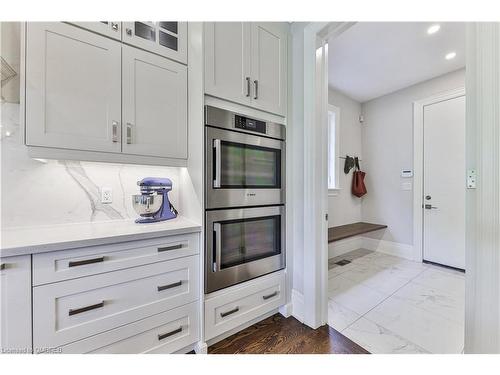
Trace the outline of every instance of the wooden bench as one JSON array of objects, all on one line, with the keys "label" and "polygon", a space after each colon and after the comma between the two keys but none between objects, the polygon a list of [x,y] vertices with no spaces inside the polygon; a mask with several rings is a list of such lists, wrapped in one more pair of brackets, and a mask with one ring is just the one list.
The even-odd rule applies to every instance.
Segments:
[{"label": "wooden bench", "polygon": [[376,224],[363,222],[358,222],[354,223],[340,226],[332,227],[328,229],[328,241],[329,243],[341,240],[347,238],[374,231],[387,228],[387,225]]}]

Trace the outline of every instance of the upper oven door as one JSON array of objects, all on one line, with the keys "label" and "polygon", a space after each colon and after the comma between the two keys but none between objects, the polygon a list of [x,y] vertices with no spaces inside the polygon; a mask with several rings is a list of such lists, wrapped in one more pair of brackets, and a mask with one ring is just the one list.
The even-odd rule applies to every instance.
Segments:
[{"label": "upper oven door", "polygon": [[206,126],[206,133],[206,208],[228,208],[250,206],[284,204],[285,200],[284,188],[285,182],[285,145],[284,141],[243,133],[215,128]]}]

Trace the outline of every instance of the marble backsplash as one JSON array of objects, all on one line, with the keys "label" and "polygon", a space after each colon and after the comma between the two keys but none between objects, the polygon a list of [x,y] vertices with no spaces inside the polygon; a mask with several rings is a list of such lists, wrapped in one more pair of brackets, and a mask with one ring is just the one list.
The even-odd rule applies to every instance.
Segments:
[{"label": "marble backsplash", "polygon": [[[29,157],[26,148],[23,144],[19,118],[19,104],[9,103],[1,103],[1,224],[3,228],[90,222],[131,219],[137,217],[131,203],[131,195],[139,192],[136,182],[142,178],[149,176],[170,178],[173,183],[173,189],[169,196],[173,204],[182,213],[179,196],[181,179],[181,168],[124,164],[116,164],[74,161],[36,160]],[[101,204],[100,199],[100,190],[103,186],[112,188],[113,200],[112,204]]]}]

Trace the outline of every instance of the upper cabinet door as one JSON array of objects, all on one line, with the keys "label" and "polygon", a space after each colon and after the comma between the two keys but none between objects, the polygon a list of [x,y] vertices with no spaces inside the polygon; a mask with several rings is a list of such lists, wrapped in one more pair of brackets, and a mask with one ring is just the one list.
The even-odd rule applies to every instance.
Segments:
[{"label": "upper cabinet door", "polygon": [[115,21],[97,21],[95,22],[69,22],[72,24],[94,32],[116,39],[121,41],[122,35],[121,29],[123,23]]},{"label": "upper cabinet door", "polygon": [[124,153],[141,155],[186,159],[187,155],[187,70],[186,66],[147,52],[128,46],[123,46],[123,135],[122,140]]},{"label": "upper cabinet door", "polygon": [[27,23],[26,96],[26,144],[32,146],[43,146],[69,149],[114,152],[120,152],[119,132],[121,119],[121,44],[116,41],[64,23]]},{"label": "upper cabinet door", "polygon": [[133,22],[123,22],[122,41],[135,46],[161,55],[173,59],[182,63],[187,64],[187,23],[174,21],[159,21],[155,22],[145,21],[135,21]]},{"label": "upper cabinet door", "polygon": [[263,23],[251,23],[251,73],[253,86],[252,105],[257,108],[270,112],[285,116],[286,112],[286,105],[287,91],[286,87],[287,77],[287,25],[283,23]]},{"label": "upper cabinet door", "polygon": [[252,83],[250,75],[250,24],[241,22],[206,22],[205,28],[205,93],[211,95],[246,105],[250,105],[251,101],[251,89]]}]

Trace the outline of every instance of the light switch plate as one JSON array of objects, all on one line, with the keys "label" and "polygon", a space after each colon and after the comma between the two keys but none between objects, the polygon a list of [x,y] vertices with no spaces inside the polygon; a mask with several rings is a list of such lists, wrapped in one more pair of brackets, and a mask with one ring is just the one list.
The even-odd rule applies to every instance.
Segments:
[{"label": "light switch plate", "polygon": [[471,169],[467,170],[467,188],[470,189],[475,189],[476,187],[476,172],[474,169]]}]

